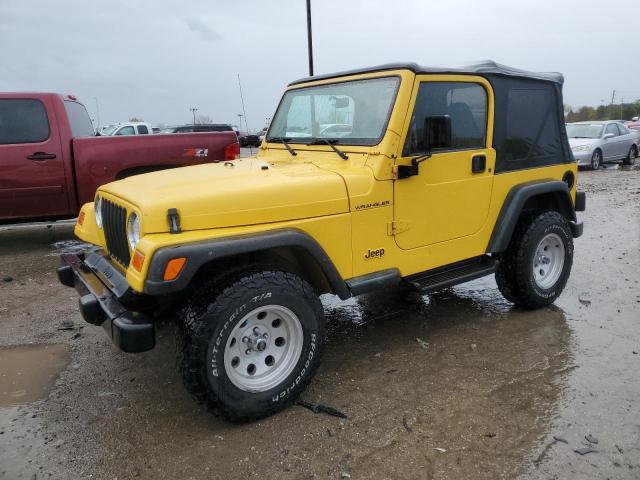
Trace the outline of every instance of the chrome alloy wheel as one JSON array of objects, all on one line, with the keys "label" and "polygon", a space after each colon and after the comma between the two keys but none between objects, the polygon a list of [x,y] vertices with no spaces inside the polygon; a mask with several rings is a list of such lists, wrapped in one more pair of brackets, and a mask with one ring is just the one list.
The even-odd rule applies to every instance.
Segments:
[{"label": "chrome alloy wheel", "polygon": [[537,247],[533,260],[533,271],[536,284],[543,289],[548,289],[555,285],[562,273],[565,260],[565,247],[559,235],[555,233],[549,233],[543,237]]},{"label": "chrome alloy wheel", "polygon": [[278,305],[265,305],[251,311],[239,320],[229,335],[224,353],[224,365],[227,376],[235,386],[244,391],[253,392],[262,392],[270,390],[280,384],[291,374],[299,359],[303,348],[304,338],[302,326],[296,314],[286,307]]}]

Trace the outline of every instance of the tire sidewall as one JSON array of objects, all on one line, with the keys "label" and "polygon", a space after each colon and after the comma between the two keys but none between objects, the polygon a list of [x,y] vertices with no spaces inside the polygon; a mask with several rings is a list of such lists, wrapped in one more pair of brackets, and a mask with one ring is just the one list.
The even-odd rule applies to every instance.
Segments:
[{"label": "tire sidewall", "polygon": [[[260,415],[264,412],[280,409],[294,400],[310,380],[318,360],[324,334],[322,322],[314,308],[314,303],[300,291],[287,290],[277,285],[266,285],[261,288],[248,291],[228,302],[215,313],[210,312],[209,327],[203,339],[205,343],[204,348],[203,376],[207,387],[214,396],[222,400],[226,405],[231,406],[242,415]],[[303,333],[303,346],[299,359],[287,379],[268,391],[255,393],[242,390],[231,381],[226,372],[224,364],[224,353],[230,335],[234,328],[246,314],[255,309],[267,305],[281,305],[291,310],[298,318],[301,324]]]},{"label": "tire sidewall", "polygon": [[[558,297],[563,290],[568,280],[571,271],[573,252],[573,242],[570,229],[565,224],[557,222],[547,224],[531,233],[524,257],[524,265],[526,281],[526,289],[532,293],[541,301],[547,303],[551,303],[554,299]],[[547,289],[543,289],[536,283],[533,266],[533,262],[537,248],[541,240],[547,235],[552,233],[557,234],[563,243],[565,255],[562,273],[554,285]]]}]

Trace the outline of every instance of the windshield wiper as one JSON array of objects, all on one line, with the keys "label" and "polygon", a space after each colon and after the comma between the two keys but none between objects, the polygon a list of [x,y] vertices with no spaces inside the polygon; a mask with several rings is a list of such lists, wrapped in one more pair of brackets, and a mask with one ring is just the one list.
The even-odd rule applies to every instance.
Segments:
[{"label": "windshield wiper", "polygon": [[339,155],[342,159],[346,160],[348,159],[348,155],[337,148],[335,144],[340,142],[338,140],[320,139],[313,139],[310,143],[306,144],[310,146],[313,145],[326,145],[330,146],[335,153]]},{"label": "windshield wiper", "polygon": [[297,156],[297,152],[293,150],[287,142],[291,140],[291,138],[281,137],[270,137],[266,140],[269,142],[278,143],[282,143],[290,154],[293,156]]}]

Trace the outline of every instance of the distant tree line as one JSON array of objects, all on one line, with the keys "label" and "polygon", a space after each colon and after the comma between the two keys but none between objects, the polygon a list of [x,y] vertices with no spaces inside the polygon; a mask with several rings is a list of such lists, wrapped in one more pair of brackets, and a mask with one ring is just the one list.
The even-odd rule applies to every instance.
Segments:
[{"label": "distant tree line", "polygon": [[565,104],[565,119],[567,123],[582,121],[607,120],[629,120],[634,117],[640,116],[640,100],[633,103],[602,105],[595,107],[588,106],[574,107]]}]

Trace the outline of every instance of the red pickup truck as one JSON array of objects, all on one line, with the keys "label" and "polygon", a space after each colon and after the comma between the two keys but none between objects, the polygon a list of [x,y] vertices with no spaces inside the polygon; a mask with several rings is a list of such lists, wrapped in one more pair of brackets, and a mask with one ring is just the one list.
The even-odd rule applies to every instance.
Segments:
[{"label": "red pickup truck", "polygon": [[103,184],[133,175],[163,169],[209,162],[235,160],[240,152],[236,132],[220,132],[104,137],[96,136],[86,109],[75,97],[50,93],[0,93],[0,223],[71,218],[76,216],[82,204],[92,201],[97,187]]}]

